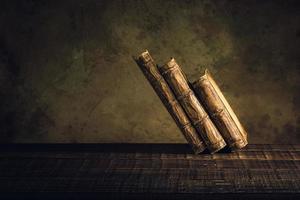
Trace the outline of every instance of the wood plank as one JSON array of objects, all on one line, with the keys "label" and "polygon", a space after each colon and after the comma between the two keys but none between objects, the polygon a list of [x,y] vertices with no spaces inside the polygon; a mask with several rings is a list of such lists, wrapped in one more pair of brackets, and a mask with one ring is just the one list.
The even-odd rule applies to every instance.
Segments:
[{"label": "wood plank", "polygon": [[155,153],[100,153],[71,153],[73,152],[61,153],[38,152],[32,153],[28,152],[22,153],[18,152],[8,153],[0,153],[0,159],[34,159],[43,159],[47,158],[52,159],[76,159],[80,158],[103,159],[147,159],[151,160],[156,159],[161,159],[168,160],[166,159],[187,160],[230,160],[239,159],[268,160],[300,160],[300,151],[291,151],[287,150],[275,151],[269,151],[243,151],[228,153],[206,154],[197,155],[193,154],[177,154]]}]

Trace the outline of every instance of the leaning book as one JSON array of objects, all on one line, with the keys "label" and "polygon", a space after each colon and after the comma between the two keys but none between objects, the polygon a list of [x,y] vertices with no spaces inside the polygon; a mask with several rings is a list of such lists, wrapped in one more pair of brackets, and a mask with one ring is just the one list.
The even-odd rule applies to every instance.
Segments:
[{"label": "leaning book", "polygon": [[228,145],[232,150],[240,149],[244,147],[248,144],[247,138],[247,134],[234,112],[222,93],[220,89],[212,77],[208,70],[205,70],[205,74],[198,79],[192,83],[193,88],[198,98],[202,103],[206,109]]},{"label": "leaning book", "polygon": [[167,82],[173,91],[176,97],[183,108],[187,114],[192,123],[200,134],[206,145],[208,150],[212,153],[217,152],[227,145],[224,140],[220,134],[218,130],[212,122],[210,118],[190,87],[186,77],[180,66],[177,63],[173,57],[169,62],[159,68],[160,71]]},{"label": "leaning book", "polygon": [[203,141],[199,136],[197,132],[191,123],[185,112],[179,103],[176,99],[172,91],[165,80],[160,73],[155,62],[147,50],[137,57],[134,57],[134,59],[141,70],[157,94],[168,111],[185,137],[188,142],[191,146],[193,150],[196,154],[200,153],[204,151],[206,147]]}]

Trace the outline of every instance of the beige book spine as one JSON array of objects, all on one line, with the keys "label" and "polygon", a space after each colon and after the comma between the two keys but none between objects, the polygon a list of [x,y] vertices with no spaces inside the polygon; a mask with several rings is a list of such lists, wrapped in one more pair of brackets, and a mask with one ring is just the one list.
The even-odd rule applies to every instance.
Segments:
[{"label": "beige book spine", "polygon": [[212,153],[216,152],[222,149],[226,144],[219,132],[202,106],[191,89],[185,75],[179,66],[176,62],[175,59],[171,59],[168,63],[163,66],[159,68],[163,76],[173,91],[176,97],[182,106],[197,131],[201,136],[205,143],[209,151]]},{"label": "beige book spine", "polygon": [[198,97],[202,102],[214,122],[228,145],[232,150],[244,148],[248,143],[247,138],[247,134],[240,122],[227,101],[216,83],[208,71],[209,70],[205,70],[205,74],[199,78],[199,79],[192,83],[195,92]]},{"label": "beige book spine", "polygon": [[190,121],[186,114],[179,103],[176,99],[172,91],[165,80],[161,75],[153,59],[147,50],[137,57],[138,58],[133,57],[139,67],[142,71],[145,76],[150,83],[157,94],[160,98],[162,102],[178,126],[188,142],[191,146],[193,150],[196,154],[203,152],[206,148],[204,143],[197,133],[195,129],[190,122]]}]

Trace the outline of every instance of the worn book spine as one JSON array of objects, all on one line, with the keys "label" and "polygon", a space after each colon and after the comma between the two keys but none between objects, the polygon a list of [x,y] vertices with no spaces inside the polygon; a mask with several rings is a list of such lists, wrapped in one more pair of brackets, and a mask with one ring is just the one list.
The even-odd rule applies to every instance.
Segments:
[{"label": "worn book spine", "polygon": [[240,149],[244,147],[248,144],[247,138],[247,134],[240,122],[225,98],[222,93],[218,86],[208,71],[207,69],[204,75],[199,78],[199,79],[192,83],[193,88],[197,96],[203,104],[222,135],[224,139],[228,145],[232,150]]},{"label": "worn book spine", "polygon": [[134,59],[141,70],[150,83],[157,94],[160,98],[162,102],[182,132],[188,142],[191,146],[193,150],[196,154],[200,153],[204,151],[206,147],[203,141],[199,136],[190,121],[186,114],[179,103],[176,99],[172,91],[165,80],[161,75],[154,61],[148,51],[146,51],[137,57],[134,57]]},{"label": "worn book spine", "polygon": [[192,123],[196,129],[200,134],[206,145],[208,149],[211,153],[217,152],[227,145],[224,140],[206,112],[196,97],[194,93],[191,89],[185,75],[179,66],[176,62],[175,59],[171,59],[168,63],[160,67],[159,69],[165,79],[169,85],[183,108],[187,114]]}]

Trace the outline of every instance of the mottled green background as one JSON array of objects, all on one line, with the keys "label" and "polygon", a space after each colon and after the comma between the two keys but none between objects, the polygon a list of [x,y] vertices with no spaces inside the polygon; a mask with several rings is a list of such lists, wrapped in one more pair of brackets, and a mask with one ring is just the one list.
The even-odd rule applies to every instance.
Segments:
[{"label": "mottled green background", "polygon": [[210,69],[225,95],[248,132],[250,143],[300,143],[300,137],[300,100],[299,43],[300,33],[299,6],[298,1],[173,1],[152,1],[148,0],[132,1],[98,1],[94,0],[78,1],[6,1],[2,0],[0,8],[0,104],[1,142],[120,142],[185,143],[184,138],[131,57],[147,48],[158,62],[162,64],[174,56],[192,81],[200,75],[206,67]]}]

